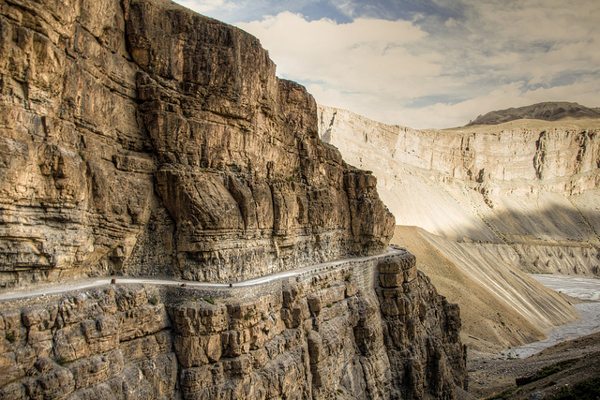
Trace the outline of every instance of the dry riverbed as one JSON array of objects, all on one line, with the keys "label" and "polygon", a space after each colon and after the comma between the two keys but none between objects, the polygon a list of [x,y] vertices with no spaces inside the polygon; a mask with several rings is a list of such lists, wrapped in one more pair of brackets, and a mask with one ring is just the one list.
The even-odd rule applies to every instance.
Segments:
[{"label": "dry riverbed", "polygon": [[[470,394],[477,399],[495,398],[500,399],[543,399],[547,398],[570,399],[596,399],[599,394],[586,395],[596,390],[600,390],[600,297],[600,279],[567,276],[547,275],[533,275],[536,279],[548,287],[581,300],[576,306],[581,315],[579,320],[553,329],[545,340],[510,349],[498,354],[471,352],[469,356]],[[520,385],[515,384],[519,377]]]}]

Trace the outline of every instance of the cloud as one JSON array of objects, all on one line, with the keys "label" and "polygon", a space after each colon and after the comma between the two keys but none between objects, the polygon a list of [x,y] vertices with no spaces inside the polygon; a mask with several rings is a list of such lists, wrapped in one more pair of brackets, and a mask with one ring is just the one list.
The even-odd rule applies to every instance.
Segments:
[{"label": "cloud", "polygon": [[315,20],[324,18],[328,18],[340,22],[350,22],[350,11],[343,2],[347,2],[349,7],[351,7],[349,1],[345,0],[340,1],[336,0],[177,0],[175,1],[195,11],[228,23],[239,23],[260,20],[270,15],[275,15],[286,11],[303,15],[308,20]]},{"label": "cloud", "polygon": [[327,19],[308,21],[300,15],[286,12],[261,20],[237,25],[259,38],[278,66],[278,73],[284,77],[304,82],[312,91],[319,102],[349,105],[348,99],[357,99],[353,104],[362,103],[369,98],[369,102],[395,104],[429,94],[441,81],[432,82],[429,77],[442,75],[440,54],[418,54],[413,53],[413,46],[423,41],[429,34],[410,21],[393,21],[359,18],[349,23],[342,24]]},{"label": "cloud", "polygon": [[236,7],[234,3],[230,1],[224,0],[177,0],[177,4],[178,3],[197,12],[202,14],[207,13],[212,13],[216,11],[230,10]]},{"label": "cloud", "polygon": [[[425,57],[416,58],[406,49],[406,45],[422,40],[426,33],[409,22],[403,21],[388,21],[364,19],[356,19],[351,23],[339,24],[331,20],[306,21],[301,15],[285,12],[273,17],[268,17],[261,21],[241,24],[239,26],[257,36],[275,60],[282,75],[296,79],[302,77],[305,82],[314,79],[325,82],[331,87],[341,91],[356,91],[385,90],[388,85],[385,81],[389,79],[402,79],[408,75],[417,75],[426,76],[440,73],[438,65]],[[369,76],[381,78],[375,79],[364,79]],[[399,62],[389,62],[394,59]]]},{"label": "cloud", "polygon": [[[384,122],[420,127],[443,127],[463,125],[478,115],[494,109],[552,100],[576,101],[591,106],[600,106],[600,22],[600,2],[592,0],[427,0],[416,2],[333,0],[326,1],[304,0],[299,2],[260,0],[251,3],[229,0],[208,0],[203,7],[230,7],[239,15],[248,9],[256,13],[260,4],[260,16],[235,24],[259,38],[277,65],[279,75],[305,84],[319,103],[346,108]],[[331,18],[318,18],[319,10]],[[190,3],[202,0],[183,0]]]}]

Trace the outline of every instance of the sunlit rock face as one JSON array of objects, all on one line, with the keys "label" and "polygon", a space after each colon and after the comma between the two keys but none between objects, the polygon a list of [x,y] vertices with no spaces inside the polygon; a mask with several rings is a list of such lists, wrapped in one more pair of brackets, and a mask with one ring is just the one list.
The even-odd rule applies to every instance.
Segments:
[{"label": "sunlit rock face", "polygon": [[14,2],[1,4],[0,120],[0,278],[2,286],[88,275],[120,274],[137,275],[162,275],[209,281],[235,281],[350,255],[376,254],[384,249],[392,233],[393,219],[377,195],[375,177],[346,165],[337,150],[318,139],[315,101],[302,86],[275,77],[275,66],[257,39],[237,29],[163,1],[76,0],[67,2]]},{"label": "sunlit rock face", "polygon": [[[378,191],[395,216],[397,225],[413,225],[452,240],[508,244],[517,252],[519,265],[528,270],[596,274],[600,273],[600,261],[597,257],[600,244],[600,190],[600,119],[592,120],[543,121],[529,120],[514,121],[500,125],[474,126],[444,130],[414,130],[410,128],[380,124],[344,110],[322,107],[319,118],[321,137],[338,147],[350,164],[371,170],[378,179]],[[508,260],[512,255],[506,254],[502,257]],[[552,246],[562,246],[560,251]]]},{"label": "sunlit rock face", "polygon": [[378,191],[395,216],[397,225],[395,243],[406,246],[417,255],[418,266],[428,274],[440,292],[461,306],[463,318],[463,340],[471,347],[482,350],[499,349],[542,338],[547,329],[575,318],[577,314],[570,304],[529,277],[522,271],[596,275],[600,273],[600,120],[569,120],[556,122],[524,120],[489,126],[474,126],[445,130],[419,130],[382,124],[344,110],[319,107],[319,128],[322,139],[338,147],[346,160],[354,166],[371,170],[378,180]]},{"label": "sunlit rock face", "polygon": [[[0,311],[0,398],[21,399],[345,399],[454,398],[467,384],[458,306],[449,303],[416,268],[415,257],[404,251],[385,252],[395,224],[392,215],[378,198],[375,176],[347,165],[336,148],[319,140],[316,103],[301,85],[275,78],[275,67],[255,37],[162,0],[85,0],[36,2],[13,0],[0,4],[0,276],[3,289]],[[243,280],[335,259],[339,262],[299,269],[294,278],[266,278],[253,286],[182,284],[171,278],[223,282]],[[90,288],[76,277],[111,274],[166,277],[143,286],[117,278],[112,284]],[[27,290],[13,292],[5,288],[52,281],[53,294],[27,298]]]}]

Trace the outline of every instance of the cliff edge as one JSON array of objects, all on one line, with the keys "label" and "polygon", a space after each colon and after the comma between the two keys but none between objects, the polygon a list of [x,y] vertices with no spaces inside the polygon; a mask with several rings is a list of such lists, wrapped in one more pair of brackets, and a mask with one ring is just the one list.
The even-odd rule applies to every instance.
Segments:
[{"label": "cliff edge", "polygon": [[497,125],[482,125],[444,130],[420,130],[383,124],[345,110],[319,107],[320,134],[324,140],[338,147],[347,161],[356,167],[370,169],[378,179],[378,192],[395,216],[398,225],[393,241],[407,248],[417,256],[418,267],[426,272],[440,292],[461,306],[463,319],[463,340],[472,347],[486,351],[513,346],[539,339],[553,326],[564,323],[578,316],[568,302],[524,273],[552,273],[597,276],[600,272],[600,167],[600,119],[584,119],[555,121],[517,120]]}]

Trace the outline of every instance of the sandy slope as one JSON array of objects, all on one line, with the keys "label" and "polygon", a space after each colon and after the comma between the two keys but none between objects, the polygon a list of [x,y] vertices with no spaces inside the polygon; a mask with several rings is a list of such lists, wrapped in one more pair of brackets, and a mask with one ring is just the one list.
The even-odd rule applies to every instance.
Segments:
[{"label": "sandy slope", "polygon": [[488,252],[479,245],[457,242],[434,235],[420,228],[397,226],[392,242],[403,245],[417,256],[418,268],[422,270],[429,276],[436,287],[451,301],[460,304],[463,323],[462,338],[469,347],[476,350],[489,352],[543,338],[545,332],[555,324],[567,322],[578,316],[565,298],[545,287],[513,266],[494,256],[495,252]]}]

